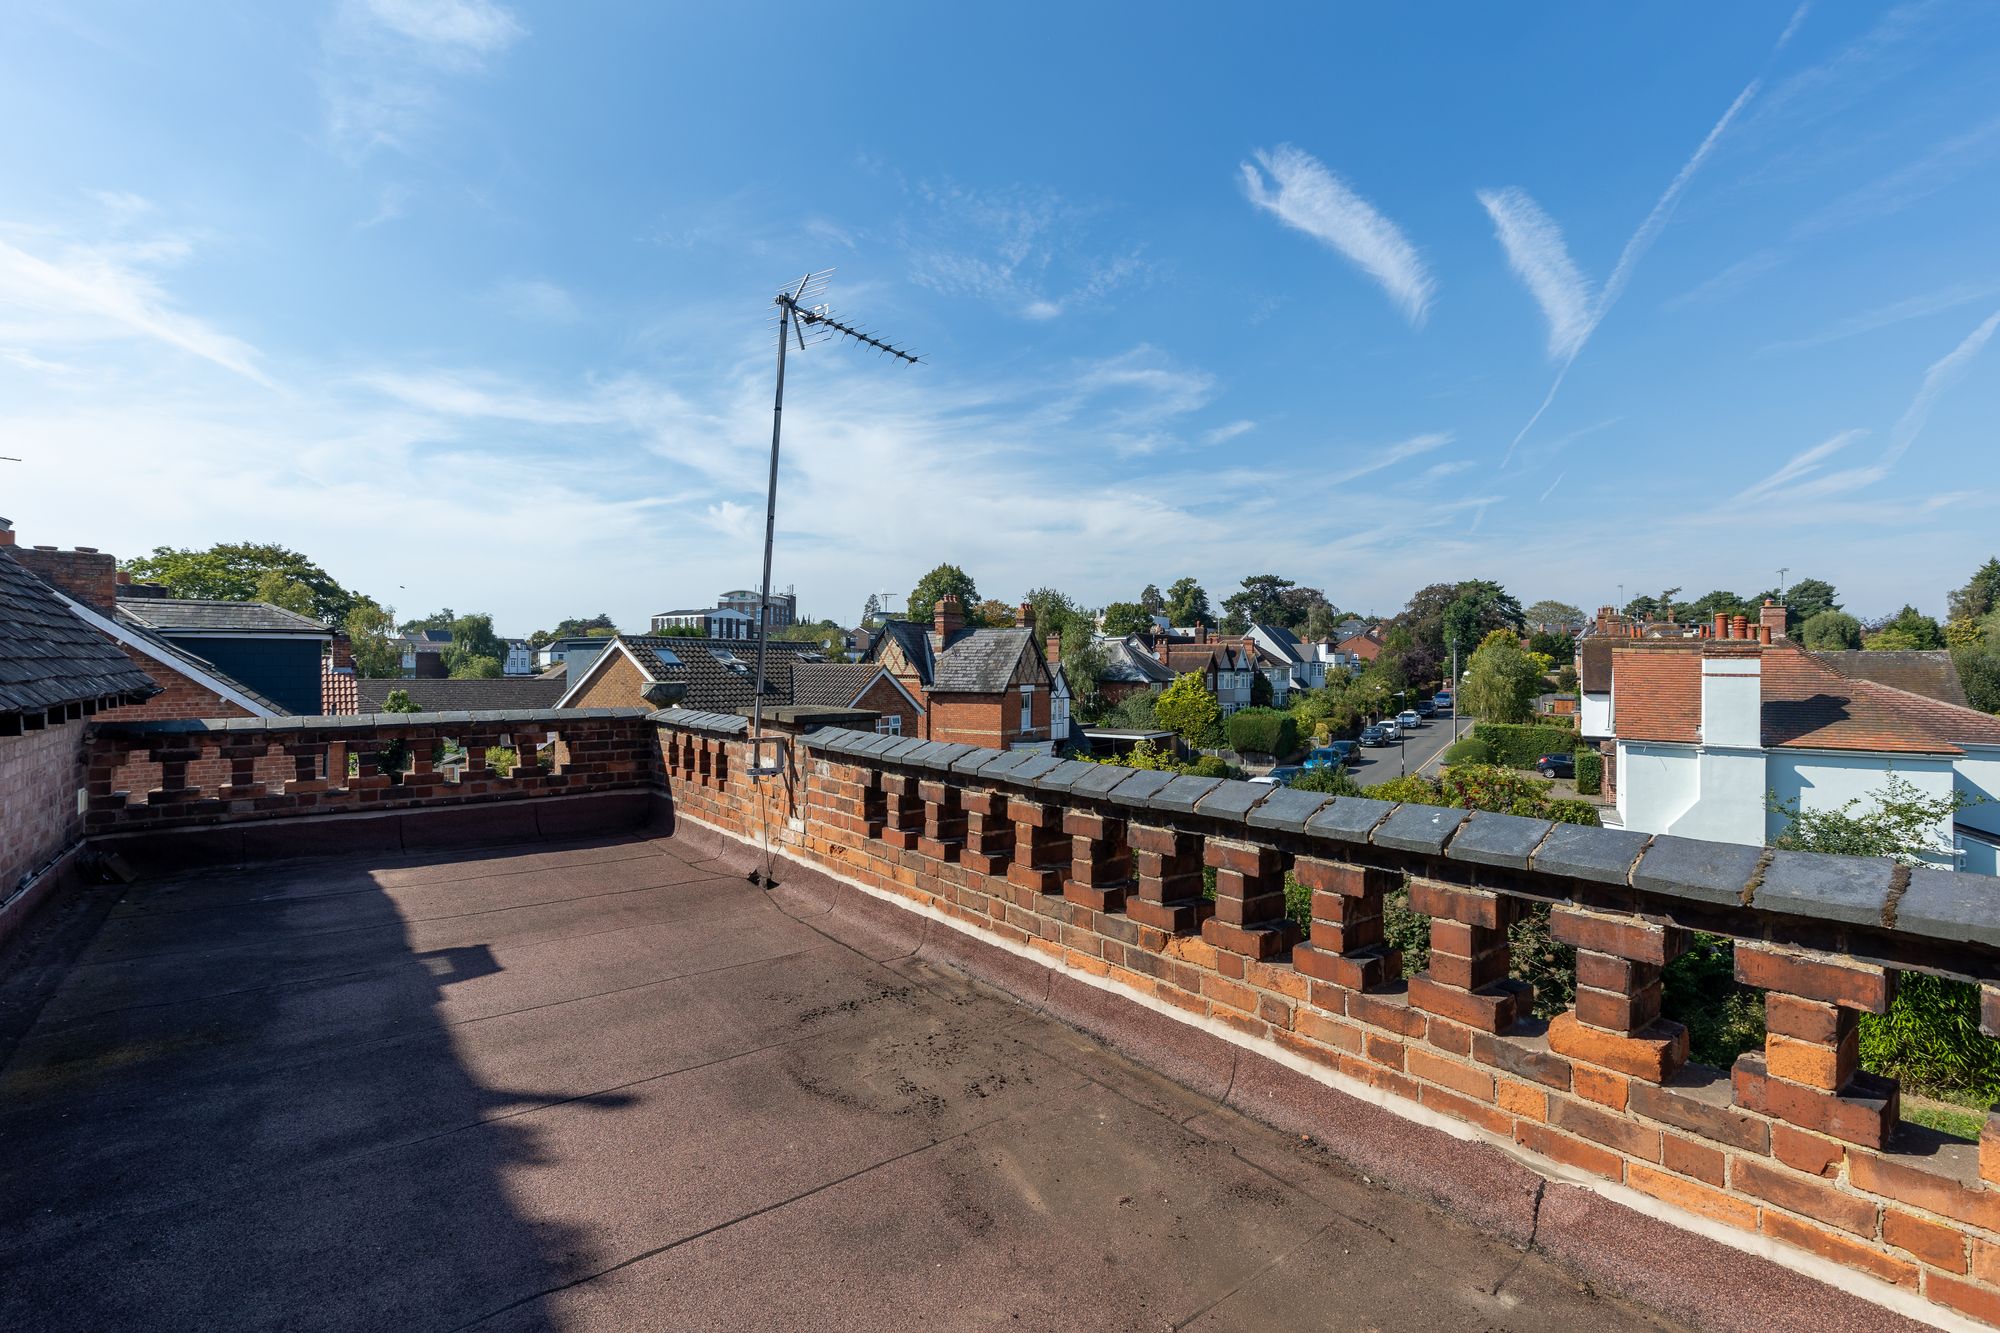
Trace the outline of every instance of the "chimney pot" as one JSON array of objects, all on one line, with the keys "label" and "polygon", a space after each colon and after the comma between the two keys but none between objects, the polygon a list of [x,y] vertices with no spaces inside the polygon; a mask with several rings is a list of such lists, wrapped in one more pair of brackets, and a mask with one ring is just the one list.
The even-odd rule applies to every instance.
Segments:
[{"label": "chimney pot", "polygon": [[1766,631],[1770,640],[1784,640],[1787,636],[1788,611],[1784,606],[1776,604],[1770,599],[1766,599],[1759,613],[1760,626]]},{"label": "chimney pot", "polygon": [[1729,637],[1729,618],[1726,612],[1716,612],[1714,620],[1714,638],[1719,639],[1725,639]]},{"label": "chimney pot", "polygon": [[1747,618],[1739,614],[1733,617],[1732,624],[1732,637],[1739,639],[1749,638]]},{"label": "chimney pot", "polygon": [[1772,627],[1766,623],[1758,625],[1758,636],[1759,642],[1765,645],[1771,644],[1773,640]]},{"label": "chimney pot", "polygon": [[1018,605],[1016,612],[1016,627],[1033,629],[1035,621],[1033,606],[1029,603],[1023,602]]}]

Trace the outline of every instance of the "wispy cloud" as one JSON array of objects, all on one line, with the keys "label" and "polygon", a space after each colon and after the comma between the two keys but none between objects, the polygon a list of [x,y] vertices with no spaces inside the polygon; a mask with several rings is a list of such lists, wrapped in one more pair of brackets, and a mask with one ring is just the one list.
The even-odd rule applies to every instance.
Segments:
[{"label": "wispy cloud", "polygon": [[1421,434],[1388,446],[1371,450],[1365,460],[1349,469],[1321,479],[1328,485],[1340,485],[1390,468],[1409,459],[1431,452],[1452,442],[1454,433],[1448,431]]},{"label": "wispy cloud", "polygon": [[1813,334],[1800,338],[1771,343],[1758,350],[1761,354],[1809,349],[1854,337],[1912,320],[1926,317],[1994,294],[1994,287],[1969,284],[1958,284],[1940,291],[1913,297],[1842,319]]},{"label": "wispy cloud", "polygon": [[509,10],[489,0],[362,0],[358,10],[387,30],[405,38],[431,58],[446,63],[483,60],[504,51],[525,33],[525,29]]},{"label": "wispy cloud", "polygon": [[1423,474],[1423,481],[1434,482],[1463,472],[1472,468],[1477,464],[1471,459],[1454,459],[1433,464],[1426,468]]},{"label": "wispy cloud", "polygon": [[2000,117],[1995,117],[1943,140],[1907,164],[1852,191],[1800,222],[1791,232],[1793,240],[1804,240],[1838,229],[1891,216],[1950,186],[2000,152]]},{"label": "wispy cloud", "polygon": [[1540,495],[1538,503],[1547,501],[1567,475],[1565,471],[1560,473]]},{"label": "wispy cloud", "polygon": [[1290,145],[1254,153],[1255,162],[1240,165],[1247,196],[1254,205],[1276,216],[1282,223],[1311,236],[1348,258],[1377,282],[1414,327],[1422,325],[1437,288],[1420,254],[1398,227],[1318,160]]},{"label": "wispy cloud", "polygon": [[1510,265],[1540,306],[1549,325],[1548,348],[1551,358],[1562,360],[1572,359],[1589,335],[1593,321],[1593,295],[1589,283],[1572,262],[1560,229],[1525,191],[1513,187],[1497,191],[1480,190],[1477,196],[1490,216]]},{"label": "wispy cloud", "polygon": [[325,28],[321,77],[329,137],[346,154],[363,157],[378,147],[409,151],[437,113],[442,77],[480,72],[527,33],[512,11],[490,0],[345,0]]},{"label": "wispy cloud", "polygon": [[1844,431],[1794,455],[1775,471],[1738,494],[1734,499],[1741,503],[1760,498],[1813,473],[1824,460],[1866,434],[1862,429]]},{"label": "wispy cloud", "polygon": [[568,324],[576,322],[582,314],[573,296],[563,287],[543,279],[510,279],[497,284],[492,296],[499,306],[515,317],[529,322],[547,324]]},{"label": "wispy cloud", "polygon": [[1665,304],[1667,309],[1680,309],[1695,305],[1711,303],[1733,296],[1757,277],[1786,263],[1786,256],[1778,250],[1766,247],[1732,263],[1722,270],[1694,287],[1669,299]]},{"label": "wispy cloud", "polygon": [[1214,445],[1223,443],[1255,430],[1257,422],[1249,420],[1238,420],[1210,430],[1202,437],[1205,444]]},{"label": "wispy cloud", "polygon": [[1811,0],[1803,0],[1797,7],[1777,41],[1774,50],[1783,50],[1803,26],[1811,7]]},{"label": "wispy cloud", "polygon": [[177,237],[132,244],[69,245],[55,258],[43,258],[0,239],[0,337],[15,337],[34,344],[136,337],[158,341],[265,386],[273,387],[253,347],[176,308],[157,278],[144,267],[183,259],[191,247]]},{"label": "wispy cloud", "polygon": [[1127,242],[1107,252],[1091,246],[1091,232],[1101,210],[1075,204],[1050,189],[1026,186],[978,190],[949,180],[921,182],[911,190],[920,212],[903,226],[913,280],[944,295],[975,298],[1032,321],[1045,321],[1101,304],[1111,293],[1146,282],[1152,273],[1141,249]]},{"label": "wispy cloud", "polygon": [[2000,324],[2000,311],[1996,311],[1964,338],[1954,350],[1930,366],[1917,393],[1892,432],[1890,447],[1883,461],[1884,465],[1893,465],[1905,454],[1925,425],[1934,406],[1943,393],[1963,375],[1966,368],[1984,347]]}]

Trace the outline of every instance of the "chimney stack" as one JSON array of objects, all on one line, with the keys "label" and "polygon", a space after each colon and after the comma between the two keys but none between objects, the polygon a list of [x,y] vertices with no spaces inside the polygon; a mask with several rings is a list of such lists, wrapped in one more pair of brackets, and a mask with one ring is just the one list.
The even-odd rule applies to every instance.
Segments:
[{"label": "chimney stack", "polygon": [[1776,603],[1771,599],[1765,599],[1759,615],[1760,623],[1764,631],[1764,641],[1783,640],[1787,638],[1788,613],[1786,607]]},{"label": "chimney stack", "polygon": [[1032,604],[1023,602],[1018,605],[1016,613],[1016,627],[1032,630],[1035,625],[1035,617]]},{"label": "chimney stack", "polygon": [[332,637],[330,649],[330,664],[332,668],[352,670],[354,665],[350,639],[343,633],[336,632]]},{"label": "chimney stack", "polygon": [[[17,547],[14,551],[18,562],[33,575],[98,613],[109,616],[115,611],[118,586],[118,575],[115,558],[94,548],[79,547],[72,551],[64,551],[54,546]],[[0,534],[11,546],[13,534],[10,530]]]},{"label": "chimney stack", "polygon": [[940,642],[964,627],[964,613],[956,594],[946,594],[938,599],[934,608],[933,630]]},{"label": "chimney stack", "polygon": [[1700,737],[1704,745],[1754,750],[1761,746],[1761,655],[1755,648],[1742,645],[1704,647],[1701,658],[1702,681]]},{"label": "chimney stack", "polygon": [[11,521],[0,517],[0,547],[10,547],[14,545],[15,538]]},{"label": "chimney stack", "polygon": [[1062,642],[1060,634],[1052,633],[1046,637],[1046,659],[1051,666],[1060,663]]}]

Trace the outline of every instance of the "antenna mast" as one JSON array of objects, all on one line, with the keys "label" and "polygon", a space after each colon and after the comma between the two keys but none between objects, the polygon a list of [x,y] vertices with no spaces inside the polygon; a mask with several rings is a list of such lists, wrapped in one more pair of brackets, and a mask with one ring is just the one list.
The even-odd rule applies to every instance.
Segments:
[{"label": "antenna mast", "polygon": [[763,760],[761,718],[766,676],[766,656],[785,369],[788,341],[795,339],[801,352],[812,342],[820,342],[839,334],[915,366],[921,358],[836,317],[822,300],[832,269],[806,275],[795,285],[789,285],[776,293],[777,373],[767,495],[767,514],[757,625],[756,665],[751,727],[752,763],[749,772],[754,779],[778,773],[781,767]]}]

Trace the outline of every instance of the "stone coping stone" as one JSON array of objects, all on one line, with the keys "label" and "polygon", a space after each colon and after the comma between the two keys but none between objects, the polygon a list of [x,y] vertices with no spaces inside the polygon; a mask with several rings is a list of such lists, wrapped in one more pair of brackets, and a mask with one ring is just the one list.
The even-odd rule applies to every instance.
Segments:
[{"label": "stone coping stone", "polygon": [[1722,905],[1741,905],[1743,890],[1755,874],[1764,854],[1762,848],[1665,835],[1656,836],[1631,874],[1631,882],[1637,889]]},{"label": "stone coping stone", "polygon": [[1001,752],[997,758],[987,763],[979,770],[982,777],[1011,779],[1014,772],[1030,759],[1034,757],[1031,752],[1015,750]]},{"label": "stone coping stone", "polygon": [[919,753],[919,761],[930,767],[942,770],[949,770],[959,760],[980,747],[954,742],[933,742],[933,747]]},{"label": "stone coping stone", "polygon": [[970,752],[954,761],[951,766],[951,772],[962,775],[982,772],[985,768],[1006,757],[1010,752],[984,747],[973,747]]},{"label": "stone coping stone", "polygon": [[899,763],[906,762],[909,756],[933,742],[920,738],[905,737],[876,752],[879,757],[886,761]]},{"label": "stone coping stone", "polygon": [[475,722],[554,722],[600,719],[655,718],[655,710],[639,707],[619,708],[487,710],[476,712],[373,713],[345,715],[284,716],[271,718],[232,718],[110,721],[91,723],[101,735],[178,735],[235,732],[373,731],[388,728]]},{"label": "stone coping stone", "polygon": [[1150,809],[1150,799],[1177,778],[1177,775],[1155,770],[1132,770],[1129,778],[1117,786],[1109,795],[1114,803],[1144,809]]},{"label": "stone coping stone", "polygon": [[1404,851],[1437,855],[1469,815],[1466,810],[1404,802],[1375,832],[1372,839],[1374,845]]},{"label": "stone coping stone", "polygon": [[1225,780],[1200,800],[1198,811],[1201,815],[1224,819],[1242,820],[1264,800],[1268,793],[1281,789],[1277,784],[1263,784],[1240,780]]},{"label": "stone coping stone", "polygon": [[1570,824],[1557,824],[1532,857],[1532,868],[1536,871],[1619,885],[1628,885],[1632,867],[1650,840],[1650,835],[1636,831]]},{"label": "stone coping stone", "polygon": [[1173,814],[1193,814],[1201,799],[1221,785],[1221,779],[1188,775],[1177,775],[1159,791],[1145,798],[1141,803],[1148,809]]},{"label": "stone coping stone", "polygon": [[1277,786],[1270,795],[1249,812],[1246,821],[1250,827],[1290,832],[1303,832],[1310,818],[1332,799],[1328,794]]},{"label": "stone coping stone", "polygon": [[1445,853],[1446,859],[1524,870],[1528,868],[1530,856],[1555,826],[1550,820],[1490,812],[1478,812],[1471,816],[1450,843]]},{"label": "stone coping stone", "polygon": [[1954,942],[1963,940],[2000,947],[2000,886],[1993,877],[1923,867],[1911,869],[1909,884],[1896,909],[1895,927],[1900,931]]},{"label": "stone coping stone", "polygon": [[809,747],[817,755],[851,755],[856,753],[855,746],[861,734],[846,729],[826,728],[812,734],[807,739]]},{"label": "stone coping stone", "polygon": [[883,755],[886,751],[898,745],[902,738],[892,735],[878,733],[864,737],[855,742],[852,752],[857,755],[874,757]]},{"label": "stone coping stone", "polygon": [[1781,850],[1775,851],[1751,903],[1754,908],[1865,925],[1880,925],[1896,865],[1887,859]]},{"label": "stone coping stone", "polygon": [[1070,791],[1074,783],[1091,771],[1105,766],[1074,759],[1066,759],[1058,762],[1054,767],[1031,780],[1033,785],[1042,790],[1064,792]]},{"label": "stone coping stone", "polygon": [[1339,796],[1307,820],[1305,833],[1350,842],[1366,844],[1372,830],[1397,808],[1395,803],[1372,798]]},{"label": "stone coping stone", "polygon": [[1028,752],[1028,758],[1022,763],[1009,771],[1008,777],[1011,782],[1030,784],[1038,777],[1054,770],[1063,762],[1045,753]]},{"label": "stone coping stone", "polygon": [[1070,790],[1073,795],[1087,797],[1104,798],[1139,771],[1125,766],[1106,764],[1090,764],[1090,768],[1094,771],[1081,775],[1072,782]]}]

